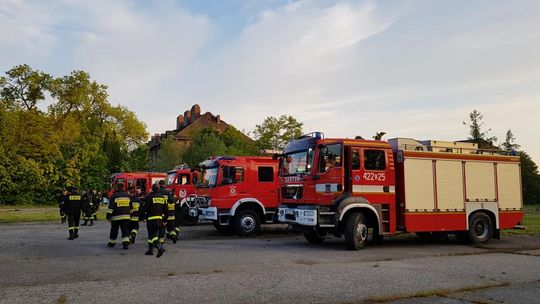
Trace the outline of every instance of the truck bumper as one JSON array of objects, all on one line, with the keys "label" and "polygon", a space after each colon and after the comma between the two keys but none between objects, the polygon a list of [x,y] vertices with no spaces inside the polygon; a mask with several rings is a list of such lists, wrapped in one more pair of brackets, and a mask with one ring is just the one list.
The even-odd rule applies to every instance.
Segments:
[{"label": "truck bumper", "polygon": [[318,217],[317,214],[318,210],[314,207],[308,206],[300,208],[294,207],[282,206],[278,206],[278,221],[284,223],[296,225],[309,226],[316,226]]},{"label": "truck bumper", "polygon": [[205,208],[198,208],[200,218],[207,220],[217,221],[218,217],[217,208],[215,207],[209,207]]}]

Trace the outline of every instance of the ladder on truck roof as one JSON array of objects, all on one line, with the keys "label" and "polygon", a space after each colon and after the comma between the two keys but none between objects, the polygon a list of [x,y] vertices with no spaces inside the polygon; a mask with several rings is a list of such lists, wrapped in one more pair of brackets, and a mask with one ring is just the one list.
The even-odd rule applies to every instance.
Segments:
[{"label": "ladder on truck roof", "polygon": [[394,138],[388,140],[394,151],[409,151],[432,152],[463,154],[477,154],[500,155],[513,155],[514,151],[506,151],[498,149],[483,149],[479,148],[477,143],[455,141],[425,140],[422,141],[409,138]]}]

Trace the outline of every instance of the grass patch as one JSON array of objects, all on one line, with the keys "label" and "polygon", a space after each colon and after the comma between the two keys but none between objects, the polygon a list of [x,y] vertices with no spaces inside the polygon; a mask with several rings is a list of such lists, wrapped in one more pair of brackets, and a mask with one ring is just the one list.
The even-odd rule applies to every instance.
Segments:
[{"label": "grass patch", "polygon": [[540,205],[530,205],[524,207],[525,211],[524,218],[522,222],[525,227],[525,230],[517,229],[507,230],[503,230],[503,233],[516,235],[517,234],[524,234],[531,235],[540,236]]},{"label": "grass patch", "polygon": [[[23,206],[0,207],[0,223],[28,222],[51,221],[60,221],[59,207],[39,207],[28,205],[21,205]],[[98,215],[98,219],[105,219],[106,206],[101,206]]]}]

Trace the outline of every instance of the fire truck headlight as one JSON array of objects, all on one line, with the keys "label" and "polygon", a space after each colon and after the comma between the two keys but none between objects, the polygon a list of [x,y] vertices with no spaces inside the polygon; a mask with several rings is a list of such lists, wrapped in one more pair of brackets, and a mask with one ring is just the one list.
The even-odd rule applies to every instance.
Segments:
[{"label": "fire truck headlight", "polygon": [[307,210],[309,211],[304,211],[304,216],[313,216],[315,215],[315,211],[311,210]]}]

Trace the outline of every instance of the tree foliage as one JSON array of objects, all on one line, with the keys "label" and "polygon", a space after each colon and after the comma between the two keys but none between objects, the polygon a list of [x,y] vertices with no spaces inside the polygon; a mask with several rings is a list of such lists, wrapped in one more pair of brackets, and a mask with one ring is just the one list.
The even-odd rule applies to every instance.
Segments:
[{"label": "tree foliage", "polygon": [[519,153],[521,160],[521,170],[523,193],[523,198],[524,204],[540,204],[540,175],[538,171],[538,167],[528,154],[524,151],[520,151]]},{"label": "tree foliage", "polygon": [[[34,70],[27,65],[13,67],[0,80],[0,203],[17,203],[50,202],[60,188],[70,186],[78,186],[83,189],[93,188],[102,189],[107,186],[107,178],[111,173],[121,171],[127,167],[134,169],[138,166],[143,167],[140,153],[135,153],[147,138],[146,126],[138,120],[134,113],[122,106],[113,106],[108,102],[107,87],[92,80],[88,73],[81,71],[74,71],[68,75],[56,78],[43,72]],[[38,104],[47,98],[51,97],[50,105],[46,110]]]},{"label": "tree foliage", "polygon": [[483,141],[487,141],[491,146],[497,141],[497,137],[493,136],[489,136],[490,129],[483,131],[482,126],[483,128],[484,123],[482,122],[483,116],[480,112],[475,109],[469,115],[469,122],[463,122],[463,126],[464,125],[468,126],[470,130],[469,133],[470,134],[469,139],[473,140],[479,144]]},{"label": "tree foliage", "polygon": [[234,127],[229,126],[221,133],[216,130],[211,128],[207,128],[195,131],[192,136],[193,140],[189,147],[184,146],[170,137],[161,141],[158,156],[156,170],[161,171],[167,171],[173,168],[178,164],[185,163],[192,167],[198,164],[211,156],[236,155],[258,155],[259,151],[255,142]]},{"label": "tree foliage", "polygon": [[283,115],[278,118],[274,117],[267,117],[261,125],[256,125],[254,133],[260,148],[265,149],[278,150],[282,150],[286,143],[302,135],[302,129],[303,123],[296,120],[293,116],[287,115]]},{"label": "tree foliage", "polygon": [[[505,140],[501,145],[501,150],[513,153],[517,150],[521,160],[521,174],[523,197],[524,204],[540,204],[540,176],[537,165],[525,151],[519,151],[521,147],[520,145],[516,143],[516,139],[512,131],[509,129],[505,135]],[[479,144],[480,148],[482,143],[487,142],[490,144],[490,148],[499,148],[493,145],[496,140],[495,136],[488,137],[488,133],[491,129],[486,131],[482,131],[483,124],[482,120],[483,116],[479,111],[475,110],[469,114],[470,123],[463,122],[464,125],[468,125],[470,128],[470,135],[469,139],[475,140]]]}]

